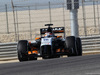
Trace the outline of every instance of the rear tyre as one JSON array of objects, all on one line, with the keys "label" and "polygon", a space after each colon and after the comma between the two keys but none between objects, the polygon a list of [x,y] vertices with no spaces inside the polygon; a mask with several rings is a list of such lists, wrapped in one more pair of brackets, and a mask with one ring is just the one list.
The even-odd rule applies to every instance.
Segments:
[{"label": "rear tyre", "polygon": [[24,61],[28,61],[28,41],[26,40],[20,40],[18,43],[17,47],[18,57],[18,58],[20,62]]},{"label": "rear tyre", "polygon": [[77,46],[78,56],[82,56],[82,45],[81,40],[78,36],[78,38],[76,38],[76,42]]},{"label": "rear tyre", "polygon": [[68,56],[77,56],[78,55],[76,43],[76,38],[73,36],[69,36],[68,38],[67,36],[65,42],[66,46],[67,50],[68,49],[70,53],[69,52]]}]

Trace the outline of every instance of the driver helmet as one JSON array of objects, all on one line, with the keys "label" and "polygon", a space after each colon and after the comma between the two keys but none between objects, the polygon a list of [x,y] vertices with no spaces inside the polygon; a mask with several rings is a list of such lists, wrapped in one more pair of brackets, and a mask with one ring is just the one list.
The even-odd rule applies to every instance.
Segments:
[{"label": "driver helmet", "polygon": [[47,37],[53,36],[52,35],[52,33],[48,32],[46,32],[44,36]]}]

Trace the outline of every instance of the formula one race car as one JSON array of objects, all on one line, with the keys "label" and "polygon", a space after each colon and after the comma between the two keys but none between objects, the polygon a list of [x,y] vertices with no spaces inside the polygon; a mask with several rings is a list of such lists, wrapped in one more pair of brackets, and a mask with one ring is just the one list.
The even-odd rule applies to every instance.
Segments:
[{"label": "formula one race car", "polygon": [[47,24],[44,26],[48,26],[48,28],[44,28],[40,29],[40,31],[41,37],[37,38],[35,38],[35,41],[28,42],[27,40],[20,40],[18,43],[17,47],[18,57],[19,61],[24,61],[33,60],[37,60],[37,57],[42,57],[44,59],[54,58],[58,58],[63,55],[72,56],[81,56],[82,54],[82,50],[81,39],[79,37],[69,36],[65,38],[62,38],[62,36],[57,36],[54,34],[59,33],[64,33],[65,35],[65,31],[64,27],[53,27],[55,28],[50,27],[54,24]]}]

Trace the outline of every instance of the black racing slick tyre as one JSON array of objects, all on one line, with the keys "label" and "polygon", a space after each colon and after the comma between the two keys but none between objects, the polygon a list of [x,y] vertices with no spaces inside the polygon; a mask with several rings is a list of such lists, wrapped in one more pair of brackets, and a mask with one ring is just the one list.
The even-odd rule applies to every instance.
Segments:
[{"label": "black racing slick tyre", "polygon": [[26,40],[20,40],[18,43],[17,47],[18,57],[19,61],[21,62],[22,61],[28,61],[28,41]]},{"label": "black racing slick tyre", "polygon": [[78,56],[82,56],[82,45],[81,40],[78,36],[78,38],[76,38],[76,42],[77,46]]},{"label": "black racing slick tyre", "polygon": [[78,55],[76,43],[76,38],[73,36],[68,36],[70,37],[66,37],[65,44],[70,53],[69,52],[68,56],[77,56]]}]

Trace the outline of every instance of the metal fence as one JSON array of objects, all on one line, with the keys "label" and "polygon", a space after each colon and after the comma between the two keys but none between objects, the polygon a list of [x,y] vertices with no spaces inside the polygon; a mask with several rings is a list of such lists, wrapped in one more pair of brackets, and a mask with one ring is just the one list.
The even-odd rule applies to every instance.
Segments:
[{"label": "metal fence", "polygon": [[[70,11],[66,9],[66,0],[51,0],[50,2],[44,3],[31,3],[32,0],[27,0],[30,2],[28,3],[23,1],[18,3],[14,2],[13,3],[11,7],[11,3],[7,4],[4,6],[0,7],[1,12],[0,13],[0,39],[1,37],[0,42],[14,42],[22,39],[33,40],[39,34],[39,30],[40,28],[44,28],[44,24],[51,23],[55,24],[54,25],[54,27],[63,26],[65,26],[66,36],[67,36],[71,35],[70,26]],[[78,17],[79,31],[79,35],[82,36],[86,36],[99,35],[100,33],[100,14],[99,16],[100,10],[100,0],[79,0],[80,4],[80,8],[78,10]]]}]

